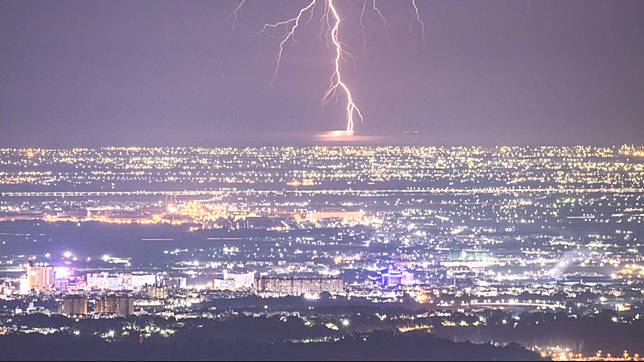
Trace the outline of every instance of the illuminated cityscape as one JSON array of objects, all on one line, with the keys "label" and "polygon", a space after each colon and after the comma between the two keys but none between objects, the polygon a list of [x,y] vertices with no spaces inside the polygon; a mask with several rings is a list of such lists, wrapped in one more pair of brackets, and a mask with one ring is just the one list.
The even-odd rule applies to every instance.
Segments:
[{"label": "illuminated cityscape", "polygon": [[[626,349],[634,359],[641,342],[644,270],[642,247],[644,171],[643,146],[595,147],[391,147],[328,146],[322,147],[33,149],[2,149],[2,257],[3,333],[76,333],[81,326],[30,326],[27,316],[36,313],[94,320],[125,318],[113,334],[100,329],[85,332],[110,340],[121,339],[134,315],[142,323],[152,323],[151,316],[167,318],[163,328],[142,336],[172,335],[183,328],[168,320],[189,320],[205,316],[219,320],[241,315],[257,318],[296,318],[306,326],[322,326],[330,332],[323,338],[340,338],[343,330],[391,329],[403,333],[423,331],[458,340],[522,344],[526,348],[556,359],[570,356],[594,359],[598,350],[619,357]],[[537,324],[556,325],[558,319],[616,330],[621,340],[579,336],[594,343],[574,342],[576,337],[531,329]],[[329,314],[324,309],[343,305],[366,311]],[[34,191],[20,190],[27,183]]]},{"label": "illuminated cityscape", "polygon": [[4,0],[0,6],[0,172],[0,360],[483,360],[644,361],[644,65],[644,2],[633,0],[542,1],[486,0],[474,2],[431,0],[303,0],[139,1],[135,2]]}]

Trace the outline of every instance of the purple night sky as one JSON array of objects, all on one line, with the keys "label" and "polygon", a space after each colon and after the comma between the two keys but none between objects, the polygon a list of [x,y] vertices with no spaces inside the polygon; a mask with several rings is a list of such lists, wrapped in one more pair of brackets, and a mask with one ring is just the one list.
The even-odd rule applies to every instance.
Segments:
[{"label": "purple night sky", "polygon": [[[136,1],[0,0],[0,146],[147,145],[216,145],[220,144],[305,142],[315,133],[344,128],[343,98],[322,108],[319,101],[331,75],[331,53],[318,37],[319,25],[317,18],[286,49],[280,76],[271,90],[270,83],[280,33],[255,36],[262,24],[293,16],[307,1],[248,0],[229,40],[231,24],[223,21],[238,1]],[[391,140],[429,144],[614,144],[644,142],[644,0],[569,0],[563,1],[507,0],[501,1],[417,0],[427,29],[424,42],[417,29],[411,29],[413,12],[410,0],[379,1],[395,43],[390,46],[377,15],[368,11],[365,21],[367,36],[365,50],[358,21],[363,1],[336,0],[343,19],[340,36],[355,58],[343,66],[344,74],[367,121],[356,126],[358,134],[391,135]],[[402,135],[407,131],[421,131],[419,136]]]}]

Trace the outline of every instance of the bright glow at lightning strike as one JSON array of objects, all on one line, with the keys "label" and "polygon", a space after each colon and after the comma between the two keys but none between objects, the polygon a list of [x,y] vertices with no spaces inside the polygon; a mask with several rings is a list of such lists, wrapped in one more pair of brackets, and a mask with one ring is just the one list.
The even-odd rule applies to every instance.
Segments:
[{"label": "bright glow at lightning strike", "polygon": [[[340,27],[342,20],[333,0],[311,0],[305,7],[301,8],[296,16],[291,18],[272,23],[265,24],[257,34],[261,34],[270,29],[276,29],[284,26],[288,28],[280,41],[275,62],[275,68],[271,84],[271,88],[278,77],[286,45],[292,41],[302,21],[303,16],[308,12],[309,16],[305,21],[304,28],[310,23],[314,15],[315,8],[318,2],[324,1],[324,6],[320,20],[320,39],[324,35],[329,46],[335,50],[334,63],[334,68],[330,79],[330,83],[322,98],[322,105],[326,104],[331,98],[336,98],[338,88],[344,93],[346,100],[346,135],[351,137],[354,133],[354,125],[356,120],[364,121],[363,115],[355,102],[349,86],[344,81],[341,64],[345,56],[350,56],[340,39]],[[386,19],[377,5],[376,0],[372,0],[371,10],[375,12],[382,22],[389,42],[393,44]],[[246,0],[240,0],[237,6],[227,17],[226,21],[232,20],[231,35],[235,27],[237,19]],[[420,12],[415,0],[411,0],[415,15],[414,19],[420,26],[422,38],[425,39],[425,24],[420,16]],[[363,38],[363,46],[366,47],[366,35],[363,21],[366,13],[368,0],[364,0],[360,20]]]}]

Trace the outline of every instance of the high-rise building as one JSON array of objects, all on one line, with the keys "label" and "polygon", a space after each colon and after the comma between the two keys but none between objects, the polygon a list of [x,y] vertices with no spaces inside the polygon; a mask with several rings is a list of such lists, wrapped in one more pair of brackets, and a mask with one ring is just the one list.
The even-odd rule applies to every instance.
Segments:
[{"label": "high-rise building", "polygon": [[13,290],[11,286],[12,285],[7,282],[4,282],[0,283],[0,296],[10,296]]},{"label": "high-rise building", "polygon": [[255,272],[241,273],[230,273],[224,269],[223,275],[223,279],[214,279],[212,283],[213,288],[219,290],[252,290],[254,286],[255,282]]},{"label": "high-rise building", "polygon": [[55,283],[55,272],[54,267],[50,266],[42,265],[36,265],[30,260],[27,266],[27,284],[28,290],[32,290],[40,293],[53,291]]},{"label": "high-rise building", "polygon": [[86,277],[87,290],[103,290],[108,289],[108,286],[114,284],[109,281],[116,279],[115,277],[110,278],[110,275],[106,272],[100,272],[102,273],[88,274],[87,273]]},{"label": "high-rise building", "polygon": [[319,294],[324,292],[333,293],[338,293],[343,291],[344,287],[341,277],[337,276],[297,276],[292,275],[288,276],[261,276],[256,279],[255,284],[257,293],[261,295],[294,295]]},{"label": "high-rise building", "polygon": [[124,278],[124,284],[131,290],[136,290],[140,289],[144,287],[156,285],[157,279],[154,274],[141,273],[135,272],[131,274]]},{"label": "high-rise building", "polygon": [[71,295],[65,297],[61,303],[60,306],[61,313],[67,315],[71,316],[86,315],[88,311],[88,301],[86,297],[82,296],[75,296]]},{"label": "high-rise building", "polygon": [[393,287],[401,285],[411,285],[415,283],[413,273],[409,272],[405,270],[399,269],[392,267],[383,270],[379,273],[380,279],[380,284],[384,287]]},{"label": "high-rise building", "polygon": [[164,299],[168,297],[169,293],[169,289],[167,286],[161,285],[152,285],[154,286],[149,286],[145,287],[145,291],[147,296],[151,298],[158,299]]},{"label": "high-rise building", "polygon": [[86,284],[88,290],[105,290],[112,291],[135,290],[143,289],[143,287],[155,285],[157,280],[155,274],[137,273],[128,273],[110,274],[105,272],[86,275]]},{"label": "high-rise building", "polygon": [[98,301],[96,305],[95,312],[102,314],[112,314],[125,317],[134,313],[134,300],[131,296],[126,296],[108,295],[110,296],[105,296]]}]

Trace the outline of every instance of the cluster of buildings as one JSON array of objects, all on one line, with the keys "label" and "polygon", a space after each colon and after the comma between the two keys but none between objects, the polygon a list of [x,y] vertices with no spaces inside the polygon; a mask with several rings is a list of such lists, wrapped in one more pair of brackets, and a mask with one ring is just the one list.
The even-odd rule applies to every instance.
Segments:
[{"label": "cluster of buildings", "polygon": [[[222,273],[214,273],[214,277],[204,284],[194,285],[187,285],[185,277],[170,277],[165,273],[130,272],[124,273],[90,272],[77,276],[74,269],[69,267],[59,268],[45,264],[39,264],[29,261],[26,266],[26,275],[20,279],[20,289],[12,289],[10,284],[4,283],[2,291],[7,298],[26,297],[55,298],[58,302],[58,312],[71,316],[83,316],[91,314],[96,317],[107,316],[126,316],[141,312],[155,311],[154,306],[161,307],[160,311],[187,306],[203,301],[203,297],[184,297],[192,292],[202,293],[215,292],[255,294],[261,297],[302,296],[316,298],[325,292],[333,295],[344,294],[345,290],[342,278],[338,275],[333,276],[310,274],[261,274],[253,272],[234,273],[224,269]],[[33,313],[41,309],[30,308]]]},{"label": "cluster of buildings", "polygon": [[26,275],[19,280],[19,293],[25,295],[31,292],[49,294],[57,292],[72,293],[86,291],[127,291],[138,290],[148,286],[161,285],[168,283],[174,283],[185,287],[185,278],[170,278],[160,275],[142,272],[124,272],[112,273],[104,272],[88,273],[84,275],[74,275],[74,269],[68,266],[55,267],[45,263],[37,264],[29,259],[26,269]]}]

